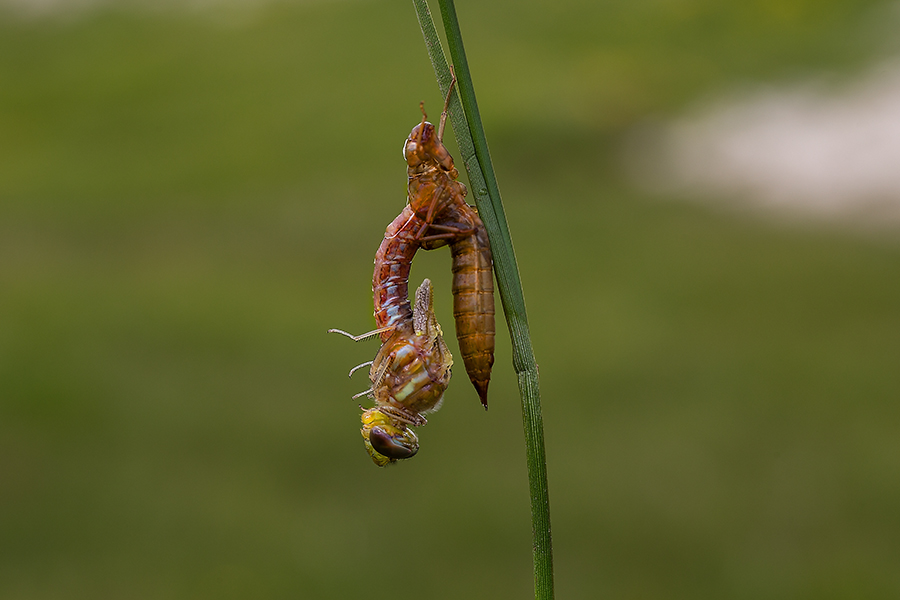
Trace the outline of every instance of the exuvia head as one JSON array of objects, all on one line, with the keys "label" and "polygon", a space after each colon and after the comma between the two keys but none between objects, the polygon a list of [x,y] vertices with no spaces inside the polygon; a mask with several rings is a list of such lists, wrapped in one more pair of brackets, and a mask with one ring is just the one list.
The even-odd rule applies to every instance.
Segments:
[{"label": "exuvia head", "polygon": [[434,126],[428,121],[424,120],[415,126],[404,143],[403,152],[404,158],[410,166],[417,166],[422,163],[431,160],[431,154],[429,150],[434,144],[436,134]]},{"label": "exuvia head", "polygon": [[444,146],[434,126],[426,120],[426,116],[422,105],[423,120],[413,128],[404,145],[402,154],[410,167],[416,167],[424,163],[431,162],[443,170],[449,172],[454,179],[458,175],[451,156]]}]

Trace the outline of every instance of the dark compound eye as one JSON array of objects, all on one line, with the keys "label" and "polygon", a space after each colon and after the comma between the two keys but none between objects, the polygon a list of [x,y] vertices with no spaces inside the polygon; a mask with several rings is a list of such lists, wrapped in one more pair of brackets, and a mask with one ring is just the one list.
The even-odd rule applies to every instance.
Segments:
[{"label": "dark compound eye", "polygon": [[424,124],[424,127],[422,131],[422,139],[423,143],[431,140],[434,135],[435,131],[434,127],[431,123],[426,121]]},{"label": "dark compound eye", "polygon": [[391,459],[406,459],[412,457],[418,452],[418,445],[409,445],[408,441],[395,438],[391,436],[379,427],[374,427],[369,433],[369,440],[373,448],[379,453]]}]

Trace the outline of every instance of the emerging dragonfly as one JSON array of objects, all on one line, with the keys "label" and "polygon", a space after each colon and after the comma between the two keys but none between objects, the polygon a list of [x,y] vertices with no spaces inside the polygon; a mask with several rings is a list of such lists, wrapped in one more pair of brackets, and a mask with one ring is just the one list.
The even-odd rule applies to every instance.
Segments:
[{"label": "emerging dragonfly", "polygon": [[374,360],[350,371],[370,365],[371,388],[356,396],[367,395],[375,400],[377,406],[364,411],[362,432],[370,455],[379,467],[412,456],[418,451],[418,439],[410,428],[426,424],[422,414],[437,410],[449,382],[452,359],[433,311],[431,283],[426,279],[417,291],[415,308],[411,307],[408,298],[408,282],[411,264],[418,249],[433,249],[450,244],[452,257],[454,312],[458,339],[467,371],[485,407],[494,347],[494,314],[491,254],[486,231],[476,211],[465,203],[466,187],[457,180],[458,172],[441,140],[447,113],[446,102],[438,131],[427,119],[422,106],[423,119],[412,131],[404,144],[404,156],[408,165],[408,204],[389,225],[376,255],[372,286],[377,330],[356,337],[341,330],[331,330],[358,340],[379,335],[383,344]]},{"label": "emerging dragonfly", "polygon": [[[414,456],[419,448],[417,435],[410,428],[424,425],[427,421],[424,415],[439,409],[451,375],[452,357],[443,339],[441,329],[434,313],[431,281],[426,278],[416,292],[416,301],[409,318],[396,321],[391,327],[391,332],[373,361],[359,366],[371,365],[369,373],[371,388],[356,396],[366,395],[374,399],[376,405],[362,413],[362,433],[368,453],[379,467]],[[384,332],[377,330],[357,337],[338,330],[329,330],[360,340]]]}]

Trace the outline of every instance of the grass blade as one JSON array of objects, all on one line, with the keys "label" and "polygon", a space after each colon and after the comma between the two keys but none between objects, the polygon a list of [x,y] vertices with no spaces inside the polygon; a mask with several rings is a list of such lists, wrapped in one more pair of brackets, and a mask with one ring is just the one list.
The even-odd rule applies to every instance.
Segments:
[{"label": "grass blade", "polygon": [[[529,332],[524,297],[511,238],[479,113],[453,0],[439,0],[443,23],[457,79],[457,86],[448,106],[449,116],[469,179],[478,210],[489,234],[500,298],[512,341],[513,364],[517,377],[522,405],[532,518],[535,599],[548,600],[554,598],[550,511],[538,371]],[[442,94],[446,95],[452,77],[426,0],[413,0],[426,44]]]}]

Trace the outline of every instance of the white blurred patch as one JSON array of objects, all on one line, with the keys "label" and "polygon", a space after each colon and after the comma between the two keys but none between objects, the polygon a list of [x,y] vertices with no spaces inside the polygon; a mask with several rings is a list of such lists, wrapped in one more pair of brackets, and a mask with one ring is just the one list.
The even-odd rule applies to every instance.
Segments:
[{"label": "white blurred patch", "polygon": [[829,86],[819,81],[780,89],[761,90],[712,102],[674,123],[649,127],[635,133],[626,154],[630,172],[644,185],[667,192],[721,201],[739,199],[747,203],[794,214],[871,223],[900,224],[900,62],[880,66],[849,85]]}]

